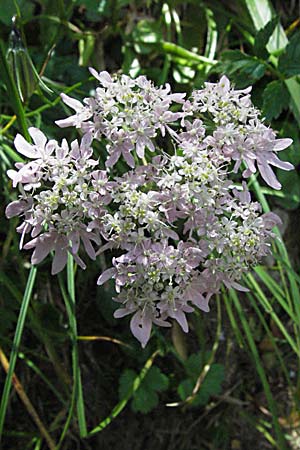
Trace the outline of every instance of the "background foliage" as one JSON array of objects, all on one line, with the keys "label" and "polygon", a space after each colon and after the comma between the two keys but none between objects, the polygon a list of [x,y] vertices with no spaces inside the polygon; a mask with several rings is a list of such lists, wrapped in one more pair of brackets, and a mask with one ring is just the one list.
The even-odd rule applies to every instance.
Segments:
[{"label": "background foliage", "polygon": [[[0,247],[0,342],[1,380],[4,385],[9,355],[11,368],[16,361],[15,378],[11,369],[12,388],[6,383],[0,409],[0,424],[3,429],[2,444],[4,449],[108,449],[112,448],[189,450],[216,449],[276,449],[300,448],[300,373],[299,368],[300,346],[299,242],[298,237],[300,190],[299,168],[300,82],[300,56],[299,5],[296,1],[238,0],[234,1],[88,0],[0,0],[0,178],[1,182]],[[5,172],[21,159],[12,146],[17,131],[26,135],[28,126],[39,126],[49,137],[59,139],[66,133],[75,138],[74,131],[57,129],[53,120],[67,116],[66,106],[60,101],[59,92],[65,92],[82,99],[95,85],[88,72],[88,66],[136,76],[143,73],[158,84],[170,82],[174,91],[190,92],[208,79],[215,80],[224,73],[240,88],[253,85],[253,100],[280,137],[293,137],[294,145],[280,155],[295,165],[296,171],[277,173],[284,190],[278,192],[267,188],[261,180],[252,178],[249,185],[267,212],[269,207],[283,218],[282,239],[274,243],[274,259],[265,261],[245,281],[252,291],[239,297],[233,292],[225,292],[216,299],[209,314],[197,313],[191,318],[191,333],[185,337],[176,326],[169,332],[157,330],[149,345],[143,351],[130,334],[126,320],[118,321],[113,318],[112,288],[95,288],[97,275],[107,264],[103,256],[85,272],[76,271],[76,294],[73,283],[73,266],[61,277],[50,277],[50,260],[39,266],[37,274],[31,270],[28,284],[30,264],[26,252],[19,253],[15,220],[8,222],[4,215],[5,205],[15,196]]]}]

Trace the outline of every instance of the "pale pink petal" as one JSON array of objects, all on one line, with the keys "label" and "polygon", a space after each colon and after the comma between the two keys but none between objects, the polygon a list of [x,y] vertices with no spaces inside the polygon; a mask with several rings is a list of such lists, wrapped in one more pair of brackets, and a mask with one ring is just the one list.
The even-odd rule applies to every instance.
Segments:
[{"label": "pale pink petal", "polygon": [[61,97],[64,103],[73,109],[77,112],[80,112],[84,108],[81,102],[76,99],[72,98],[67,95],[63,93],[62,92]]},{"label": "pale pink petal", "polygon": [[140,342],[143,348],[144,348],[149,340],[151,332],[152,326],[152,322],[150,318],[145,314],[144,315],[142,311],[138,310],[134,315],[131,320],[130,323],[130,328],[132,332],[132,333]]},{"label": "pale pink petal", "polygon": [[113,315],[116,318],[121,318],[128,315],[132,313],[132,311],[130,311],[125,308],[120,308],[116,310]]},{"label": "pale pink petal", "polygon": [[279,151],[283,150],[288,147],[293,143],[293,140],[289,138],[286,138],[282,139],[277,139],[275,142],[275,144],[273,150],[275,151]]},{"label": "pale pink petal", "polygon": [[37,128],[33,127],[30,127],[28,130],[30,135],[37,146],[40,147],[44,148],[47,141],[47,139],[45,135]]},{"label": "pale pink petal", "polygon": [[68,252],[66,248],[67,247],[62,247],[58,244],[56,244],[55,249],[55,253],[52,264],[51,274],[54,275],[62,271],[66,265],[67,264]]},{"label": "pale pink petal", "polygon": [[178,309],[179,310],[175,310],[172,312],[172,316],[170,313],[170,317],[174,318],[178,322],[181,327],[183,331],[187,333],[189,329],[187,320],[184,312],[183,311]]},{"label": "pale pink petal", "polygon": [[18,134],[17,135],[14,141],[14,143],[15,147],[19,153],[29,158],[37,158],[38,155],[36,150],[35,147],[30,144],[26,141],[22,135]]},{"label": "pale pink petal", "polygon": [[67,118],[55,121],[55,124],[62,128],[69,127],[69,126],[73,126],[75,121],[76,121],[76,115],[74,115]]},{"label": "pale pink petal", "polygon": [[31,263],[35,265],[40,263],[43,259],[45,259],[50,252],[53,248],[55,244],[55,242],[53,236],[44,234],[46,235],[42,235],[36,239],[36,246],[31,258]]},{"label": "pale pink petal", "polygon": [[280,190],[281,186],[281,185],[277,179],[273,171],[268,164],[259,164],[258,162],[258,168],[261,175],[265,182],[274,189],[279,190]]},{"label": "pale pink petal", "polygon": [[105,282],[114,276],[117,272],[118,271],[114,268],[110,268],[106,270],[98,277],[97,284],[100,285],[104,284]]},{"label": "pale pink petal", "polygon": [[7,218],[9,219],[13,217],[17,216],[21,214],[30,207],[30,204],[25,200],[16,200],[18,201],[11,202],[6,208],[5,213]]}]

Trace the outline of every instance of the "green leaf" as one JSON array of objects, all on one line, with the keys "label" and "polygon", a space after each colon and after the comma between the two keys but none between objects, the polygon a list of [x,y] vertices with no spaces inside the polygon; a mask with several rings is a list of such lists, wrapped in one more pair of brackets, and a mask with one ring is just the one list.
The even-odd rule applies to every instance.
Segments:
[{"label": "green leaf", "polygon": [[[193,401],[194,406],[202,405],[206,405],[212,395],[216,395],[220,394],[222,388],[221,386],[224,379],[224,366],[220,364],[214,363],[210,368],[201,386],[199,391],[195,397]],[[178,387],[177,391],[181,399],[184,400],[191,395],[195,384],[195,381],[190,378],[183,380]],[[196,361],[194,358],[194,362]]]},{"label": "green leaf", "polygon": [[265,118],[269,121],[278,118],[281,113],[284,109],[288,108],[290,99],[290,95],[283,81],[279,80],[275,80],[277,81],[273,81],[267,85],[263,93],[263,113]]},{"label": "green leaf", "polygon": [[136,377],[137,377],[137,373],[133,370],[129,369],[126,369],[121,375],[119,379],[119,387],[118,391],[120,400],[124,399],[128,394],[129,391],[133,388],[133,384]]},{"label": "green leaf", "polygon": [[294,34],[286,48],[284,53],[281,54],[279,58],[278,69],[281,73],[288,77],[295,75],[300,74],[300,30]]},{"label": "green leaf", "polygon": [[253,49],[256,56],[263,59],[267,59],[269,54],[269,53],[266,47],[279,21],[278,17],[276,17],[271,20],[262,28],[257,32],[254,43],[254,49]]},{"label": "green leaf", "polygon": [[[152,365],[138,388],[133,394],[133,399],[131,403],[132,410],[136,412],[147,413],[157,406],[159,399],[156,391],[162,391],[168,388],[169,382],[168,378],[162,373],[158,367]],[[133,385],[137,375],[135,371],[127,368],[122,374],[119,380],[119,398],[121,400],[127,397],[129,392],[133,389]]]},{"label": "green leaf", "polygon": [[258,80],[263,77],[266,70],[266,65],[255,57],[246,54],[238,50],[230,50],[224,52],[221,56],[221,61],[217,65],[212,68],[212,72],[224,73],[228,75],[238,88],[242,88],[254,83]]},{"label": "green leaf", "polygon": [[144,384],[146,389],[156,391],[162,391],[167,389],[169,385],[169,380],[167,376],[163,374],[157,366],[152,366],[149,370],[144,380]]},{"label": "green leaf", "polygon": [[276,199],[276,203],[280,204],[284,209],[295,209],[299,206],[300,202],[300,177],[296,171],[286,172],[288,171],[278,170],[277,176],[279,180],[282,185],[282,190],[283,194],[288,194],[288,196],[284,198],[280,198]]},{"label": "green leaf", "polygon": [[197,379],[202,368],[204,363],[202,358],[202,354],[203,353],[199,352],[189,356],[188,360],[185,363],[185,368],[188,376],[195,380]]},{"label": "green leaf", "polygon": [[156,392],[151,390],[150,391],[145,388],[142,385],[134,394],[133,400],[131,405],[134,412],[140,412],[144,414],[148,413],[158,405],[159,398]]},{"label": "green leaf", "polygon": [[[0,5],[0,22],[4,23],[6,25],[10,26],[12,22],[12,17],[17,13],[15,5],[13,0],[1,0]],[[33,15],[34,8],[34,4],[25,0],[15,0],[18,5],[18,6],[22,12],[22,19],[30,19]]]},{"label": "green leaf", "polygon": [[191,379],[184,379],[179,385],[177,389],[178,394],[181,400],[184,401],[187,397],[191,395],[194,385]]},{"label": "green leaf", "polygon": [[[267,24],[270,22],[274,13],[271,3],[267,0],[244,0],[256,30],[260,30]],[[288,41],[282,26],[278,24],[273,33],[267,45],[267,48],[270,53],[275,53],[282,49],[286,46]]]},{"label": "green leaf", "polygon": [[224,370],[224,366],[222,364],[214,363],[211,367],[204,380],[199,392],[199,395],[201,395],[201,392],[204,393],[209,396],[213,395],[217,395],[221,393],[222,388],[221,386],[224,380],[225,374]]}]

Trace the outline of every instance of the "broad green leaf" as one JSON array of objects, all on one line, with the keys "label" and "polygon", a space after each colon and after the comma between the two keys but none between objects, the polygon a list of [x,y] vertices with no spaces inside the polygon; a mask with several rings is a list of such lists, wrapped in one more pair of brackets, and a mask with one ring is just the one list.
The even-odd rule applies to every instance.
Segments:
[{"label": "broad green leaf", "polygon": [[265,118],[269,121],[273,119],[278,117],[284,109],[288,108],[290,99],[290,95],[283,81],[277,80],[269,83],[266,87],[263,93],[263,113]]},{"label": "broad green leaf", "polygon": [[158,396],[156,392],[152,390],[148,390],[142,386],[134,393],[134,394],[131,406],[134,412],[140,412],[144,414],[148,413],[158,405],[159,400]]},{"label": "broad green leaf", "polygon": [[198,352],[189,356],[189,357],[185,363],[185,368],[188,376],[194,379],[197,379],[201,371],[203,364],[202,352]]},{"label": "broad green leaf", "polygon": [[278,24],[279,18],[275,17],[262,28],[258,31],[255,37],[254,45],[254,49],[253,49],[256,56],[263,59],[267,59],[269,54],[266,47],[275,28]]},{"label": "broad green leaf", "polygon": [[134,370],[128,369],[126,369],[121,375],[119,379],[119,387],[118,391],[120,400],[124,399],[128,394],[128,392],[132,389],[134,381],[137,376],[137,374]]},{"label": "broad green leaf", "polygon": [[[222,387],[222,383],[224,380],[224,366],[216,363],[211,366],[209,371],[206,376],[198,392],[193,401],[194,406],[207,404],[211,396],[220,394]],[[181,382],[177,389],[178,394],[183,401],[192,394],[196,379],[187,378]]]},{"label": "broad green leaf", "polygon": [[287,77],[300,74],[300,32],[296,32],[293,36],[290,41],[285,50],[279,57],[278,70],[282,73]]},{"label": "broad green leaf", "polygon": [[277,176],[282,186],[282,192],[289,195],[285,198],[278,198],[275,203],[279,203],[283,208],[288,209],[295,209],[299,206],[300,202],[300,177],[296,171],[287,172],[287,171],[280,170],[277,172]]},{"label": "broad green leaf", "polygon": [[177,389],[178,394],[181,400],[183,401],[190,395],[191,395],[194,385],[191,379],[184,379],[179,385]]},{"label": "broad green leaf", "polygon": [[[256,30],[259,30],[265,27],[265,25],[269,23],[274,15],[274,12],[271,3],[267,0],[244,0]],[[286,46],[288,41],[282,27],[279,23],[273,33],[267,45],[267,48],[270,53],[275,53],[282,49]]]},{"label": "broad green leaf", "polygon": [[[265,26],[271,19],[273,15],[272,7],[268,0],[244,0],[254,24],[256,30],[259,30]],[[291,97],[291,108],[298,123],[300,126],[300,86],[298,82],[295,78],[291,78],[284,80]],[[272,38],[269,42],[267,48],[269,52],[275,54],[282,51],[288,43],[288,40],[280,23],[273,34]],[[275,58],[274,64],[277,65],[277,61]]]},{"label": "broad green leaf", "polygon": [[167,389],[169,384],[169,380],[167,376],[163,374],[157,366],[152,366],[149,370],[143,382],[145,386],[148,390],[161,391],[165,390]]},{"label": "broad green leaf", "polygon": [[[159,400],[157,392],[162,391],[168,388],[169,381],[167,377],[162,373],[158,367],[152,365],[138,388],[133,394],[133,398],[131,405],[133,411],[138,412],[147,413],[157,406]],[[119,396],[120,400],[124,399],[132,389],[135,380],[138,374],[134,370],[126,369],[122,374],[119,380]]]},{"label": "broad green leaf", "polygon": [[[17,13],[15,5],[13,0],[1,0],[0,3],[0,22],[4,23],[5,25],[10,26],[12,23],[12,17]],[[26,0],[16,0],[16,2],[18,6],[22,12],[22,19],[28,19],[32,17],[34,9],[34,4]]]},{"label": "broad green leaf", "polygon": [[266,65],[255,57],[246,54],[238,50],[231,50],[229,51],[225,51],[221,56],[221,61],[217,65],[212,68],[212,72],[226,73],[236,85],[238,88],[242,88],[248,86],[263,77],[266,70]]}]

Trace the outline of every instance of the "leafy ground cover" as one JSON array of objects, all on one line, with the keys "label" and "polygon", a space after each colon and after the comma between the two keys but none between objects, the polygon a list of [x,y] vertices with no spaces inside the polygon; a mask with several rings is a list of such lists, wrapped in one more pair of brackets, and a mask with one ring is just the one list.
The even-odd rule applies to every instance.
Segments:
[{"label": "leafy ground cover", "polygon": [[[298,229],[300,193],[299,169],[300,67],[299,10],[295,2],[273,2],[249,0],[232,2],[202,1],[137,1],[115,0],[57,1],[2,0],[0,11],[1,30],[0,67],[0,176],[1,182],[0,251],[0,351],[2,394],[0,409],[0,427],[3,449],[122,449],[178,449],[182,450],[276,448],[280,450],[300,448],[299,396],[300,392],[300,292]],[[128,322],[113,319],[113,283],[96,287],[98,274],[110,264],[102,254],[85,272],[75,267],[69,257],[67,270],[58,276],[51,276],[51,256],[42,262],[37,269],[31,268],[29,254],[19,251],[19,237],[15,231],[17,220],[7,220],[4,213],[6,205],[17,196],[6,173],[20,158],[12,143],[18,131],[28,138],[28,126],[40,127],[49,137],[59,140],[66,135],[72,140],[78,137],[76,130],[56,128],[53,121],[70,115],[60,96],[61,91],[79,99],[89,95],[95,85],[88,70],[88,66],[132,76],[145,75],[159,85],[169,81],[174,92],[190,92],[208,80],[215,81],[225,73],[239,90],[253,84],[252,99],[281,138],[291,137],[294,145],[280,153],[281,158],[292,163],[296,169],[290,172],[278,171],[277,175],[282,185],[281,192],[268,187],[261,178],[252,176],[248,184],[253,196],[259,200],[265,212],[276,211],[283,221],[273,246],[273,256],[264,260],[244,281],[251,291],[244,293],[225,290],[215,298],[210,313],[195,312],[189,319],[191,332],[186,336],[175,323],[171,330],[154,330],[152,339],[143,350],[129,332]]]}]

